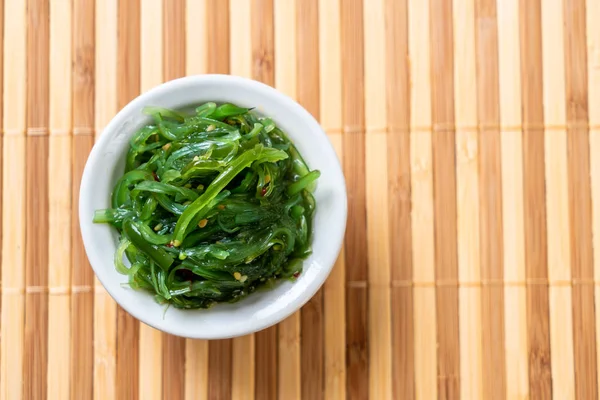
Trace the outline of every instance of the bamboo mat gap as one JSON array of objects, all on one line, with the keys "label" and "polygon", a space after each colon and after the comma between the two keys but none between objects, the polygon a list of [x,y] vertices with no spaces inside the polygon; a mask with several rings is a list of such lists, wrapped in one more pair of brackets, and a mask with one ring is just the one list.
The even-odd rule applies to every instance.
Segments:
[{"label": "bamboo mat gap", "polygon": [[[1,194],[0,400],[27,399],[186,399],[311,399],[598,399],[600,320],[600,201],[600,24],[600,0],[0,0]],[[140,93],[170,79],[203,73],[235,74],[265,82],[297,100],[320,121],[342,161],[350,200],[345,246],[326,284],[300,311],[276,326],[250,336],[220,341],[188,340],[164,334],[138,322],[118,307],[94,277],[82,245],[77,211],[80,178],[94,141],[117,111]]]}]

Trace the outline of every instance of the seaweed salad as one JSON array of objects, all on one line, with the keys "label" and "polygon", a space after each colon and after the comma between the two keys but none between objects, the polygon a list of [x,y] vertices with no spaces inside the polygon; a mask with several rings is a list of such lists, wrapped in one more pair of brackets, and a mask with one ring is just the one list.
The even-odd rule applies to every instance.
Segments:
[{"label": "seaweed salad", "polygon": [[158,302],[185,309],[206,308],[215,303],[237,301],[261,287],[270,287],[277,279],[296,279],[301,272],[303,259],[310,253],[311,223],[316,203],[312,191],[320,173],[309,169],[293,144],[271,119],[260,117],[249,109],[230,104],[208,102],[187,113],[156,107],[146,107],[143,112],[151,116],[154,122],[138,130],[131,139],[124,172],[114,187],[111,198],[111,208],[95,211],[94,222],[112,224],[120,233],[120,241],[115,256],[115,267],[118,272],[128,277],[130,287],[151,292]]}]

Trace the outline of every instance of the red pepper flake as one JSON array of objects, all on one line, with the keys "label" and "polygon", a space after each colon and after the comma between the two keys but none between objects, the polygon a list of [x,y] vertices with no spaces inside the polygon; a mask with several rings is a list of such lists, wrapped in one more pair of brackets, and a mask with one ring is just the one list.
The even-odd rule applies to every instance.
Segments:
[{"label": "red pepper flake", "polygon": [[263,198],[266,194],[268,190],[266,187],[263,187],[261,191],[261,196],[263,196]]},{"label": "red pepper flake", "polygon": [[152,173],[155,181],[159,181],[159,179],[155,171],[152,172]]},{"label": "red pepper flake", "polygon": [[172,248],[173,247],[173,243],[171,242],[170,242],[166,244],[166,247]]},{"label": "red pepper flake", "polygon": [[296,272],[293,274],[294,278],[298,278],[300,276],[300,272]]}]

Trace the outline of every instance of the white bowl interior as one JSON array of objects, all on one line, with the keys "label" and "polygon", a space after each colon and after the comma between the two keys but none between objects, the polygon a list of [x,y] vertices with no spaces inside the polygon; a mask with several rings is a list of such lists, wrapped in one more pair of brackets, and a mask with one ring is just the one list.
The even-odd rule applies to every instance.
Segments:
[{"label": "white bowl interior", "polygon": [[[347,203],[344,179],[338,159],[328,139],[314,118],[293,100],[270,87],[248,79],[221,75],[203,75],[183,78],[165,83],[139,96],[118,113],[106,128],[90,154],[83,176],[80,193],[80,222],[85,248],[94,271],[111,296],[128,312],[143,322],[160,330],[184,337],[209,339],[235,337],[261,330],[286,318],[308,301],[324,282],[334,263],[341,247],[346,223]],[[229,102],[246,107],[256,107],[256,111],[272,118],[294,143],[311,169],[318,169],[321,173],[315,194],[317,205],[313,226],[313,253],[305,260],[303,273],[295,282],[283,281],[271,290],[259,291],[234,304],[218,304],[207,310],[181,310],[171,307],[165,313],[165,306],[157,304],[150,294],[126,287],[127,277],[116,272],[113,261],[118,241],[118,233],[108,224],[93,224],[92,219],[95,210],[110,207],[110,195],[117,180],[123,173],[125,157],[132,134],[151,120],[141,112],[143,107],[149,105],[178,109],[200,104],[207,101]]]}]

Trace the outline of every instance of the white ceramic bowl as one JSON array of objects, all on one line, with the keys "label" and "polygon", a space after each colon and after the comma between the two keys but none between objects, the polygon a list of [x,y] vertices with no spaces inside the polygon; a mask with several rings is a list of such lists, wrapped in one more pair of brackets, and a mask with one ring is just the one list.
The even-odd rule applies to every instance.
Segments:
[{"label": "white ceramic bowl", "polygon": [[[223,75],[203,75],[183,78],[165,83],[137,97],[119,112],[108,125],[89,156],[83,175],[80,192],[80,224],[87,255],[98,278],[112,297],[129,313],[146,324],[171,334],[192,338],[214,339],[234,337],[258,331],[278,323],[302,307],[323,284],[336,260],[342,244],[347,214],[347,202],[344,177],[337,157],[327,137],[317,122],[309,113],[293,100],[267,85],[243,78]],[[229,102],[245,107],[256,107],[256,111],[273,119],[295,144],[310,168],[322,171],[315,194],[317,205],[313,227],[313,254],[305,260],[303,272],[295,282],[282,281],[273,290],[257,292],[234,304],[218,304],[207,310],[182,310],[171,307],[165,312],[165,306],[157,304],[149,293],[126,287],[127,277],[116,272],[113,261],[119,237],[114,228],[106,224],[93,224],[92,219],[95,210],[110,207],[110,197],[114,184],[123,173],[125,157],[132,134],[151,120],[141,112],[144,106],[152,105],[175,109],[201,104],[208,101]]]}]

